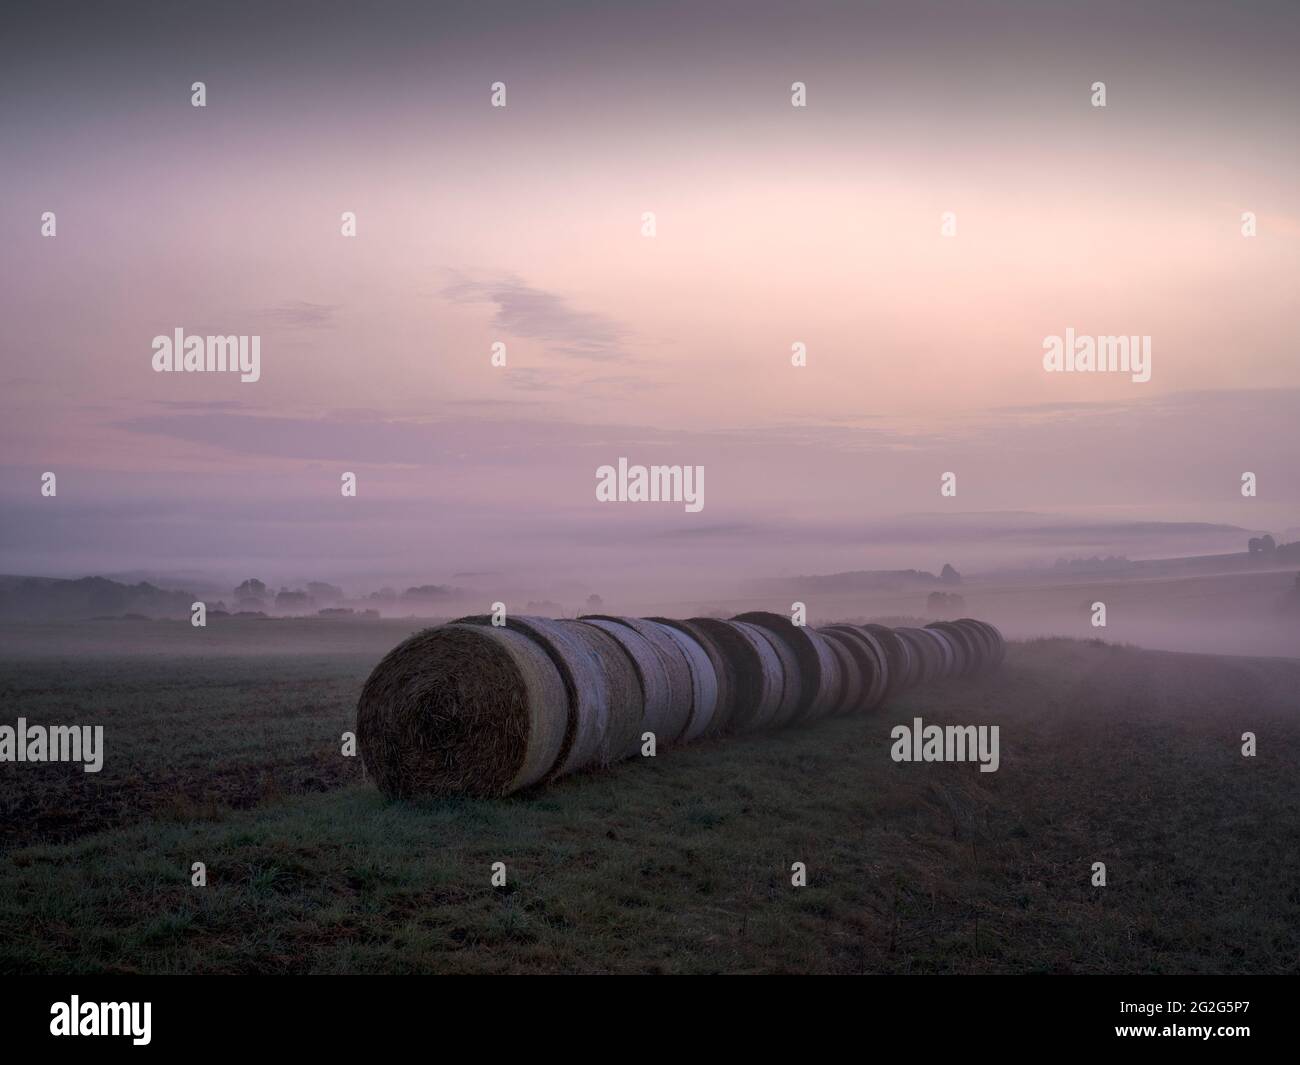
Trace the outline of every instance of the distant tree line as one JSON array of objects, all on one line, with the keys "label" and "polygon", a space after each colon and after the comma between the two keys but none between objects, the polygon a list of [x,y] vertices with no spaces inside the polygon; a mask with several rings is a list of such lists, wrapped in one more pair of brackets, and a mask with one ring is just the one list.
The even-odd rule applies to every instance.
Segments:
[{"label": "distant tree line", "polygon": [[1300,562],[1300,541],[1286,543],[1279,545],[1269,533],[1261,537],[1253,537],[1248,540],[1248,551],[1250,556],[1262,560],[1285,563]]}]

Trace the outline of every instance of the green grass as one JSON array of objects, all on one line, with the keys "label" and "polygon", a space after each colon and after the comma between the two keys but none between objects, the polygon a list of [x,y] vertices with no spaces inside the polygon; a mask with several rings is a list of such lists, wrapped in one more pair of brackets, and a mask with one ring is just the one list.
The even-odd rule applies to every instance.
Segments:
[{"label": "green grass", "polygon": [[358,764],[339,757],[341,733],[353,726],[356,700],[373,661],[367,657],[242,658],[234,663],[184,658],[156,662],[134,658],[52,667],[36,661],[7,665],[0,694],[9,724],[21,714],[32,724],[103,725],[105,758],[100,773],[85,773],[79,764],[3,766],[0,787],[0,844],[9,847],[37,840],[72,838],[91,830],[132,823],[145,814],[186,818],[230,806],[249,806],[284,794],[327,789],[362,778]]},{"label": "green grass", "polygon": [[[168,705],[188,758],[200,754],[212,720],[244,720],[249,737],[215,740],[207,768],[192,769],[212,794],[207,807],[187,813],[119,809],[108,828],[67,841],[11,847],[0,860],[0,972],[1295,972],[1300,951],[1300,715],[1300,663],[1283,660],[1216,659],[1055,640],[1015,645],[1001,677],[916,691],[875,717],[698,744],[503,800],[389,804],[350,766],[319,792],[280,789],[241,808],[216,783],[236,765],[259,766],[274,780],[295,749],[344,763],[331,743],[350,710],[358,675],[346,660],[261,663],[286,682],[281,690],[245,659],[215,670],[196,707],[147,674],[136,677],[139,694],[107,690],[134,730]],[[981,775],[973,765],[897,765],[889,759],[889,728],[918,714],[931,723],[1001,725],[1001,770]],[[160,772],[167,761],[141,740],[130,755],[141,771]],[[46,678],[66,709],[80,678]],[[1258,733],[1259,757],[1241,758],[1240,733]],[[1093,861],[1107,862],[1109,887],[1089,886]],[[207,863],[208,887],[189,886],[193,861]],[[794,860],[808,864],[809,886],[789,884]],[[508,886],[490,886],[491,865],[506,862]],[[102,701],[96,688],[77,696],[88,706]],[[9,795],[14,766],[5,766],[3,794]]]}]

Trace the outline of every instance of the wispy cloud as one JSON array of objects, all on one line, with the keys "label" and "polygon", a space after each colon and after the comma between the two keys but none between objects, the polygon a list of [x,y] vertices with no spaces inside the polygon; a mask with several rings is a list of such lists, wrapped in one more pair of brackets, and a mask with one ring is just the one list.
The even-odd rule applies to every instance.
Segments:
[{"label": "wispy cloud", "polygon": [[152,400],[153,405],[172,411],[201,412],[215,412],[238,411],[246,409],[245,405],[235,401],[188,401],[166,400]]},{"label": "wispy cloud", "polygon": [[564,298],[554,293],[528,285],[515,276],[493,281],[460,281],[442,290],[442,296],[455,303],[490,303],[496,306],[493,325],[507,335],[541,340],[554,351],[580,358],[597,359],[613,359],[623,356],[622,343],[630,333],[626,328],[605,316],[572,308]]},{"label": "wispy cloud", "polygon": [[256,312],[257,317],[278,325],[299,328],[325,328],[333,325],[333,317],[337,308],[332,305],[318,304],[306,301],[289,301],[273,307],[262,309]]},{"label": "wispy cloud", "polygon": [[556,389],[560,384],[555,373],[535,367],[511,367],[507,379],[510,386],[515,389],[529,392],[550,391]]}]

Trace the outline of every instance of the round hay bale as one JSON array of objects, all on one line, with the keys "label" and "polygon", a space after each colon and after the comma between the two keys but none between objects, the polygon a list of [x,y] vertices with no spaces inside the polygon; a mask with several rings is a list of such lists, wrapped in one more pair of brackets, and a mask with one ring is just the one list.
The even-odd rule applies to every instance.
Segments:
[{"label": "round hay bale", "polygon": [[989,631],[995,643],[995,658],[991,668],[997,670],[1003,663],[1006,655],[1006,641],[999,629],[990,622],[984,621],[982,623]]},{"label": "round hay bale", "polygon": [[711,639],[725,657],[732,686],[731,707],[726,723],[728,731],[745,732],[767,727],[776,715],[782,702],[785,681],[782,663],[771,643],[759,630],[714,618],[696,617],[689,621]]},{"label": "round hay bale", "polygon": [[644,727],[645,705],[644,691],[633,660],[620,643],[601,629],[572,620],[564,620],[556,623],[577,637],[588,648],[588,657],[599,679],[599,689],[608,707],[608,726],[594,764],[604,766],[639,753]]},{"label": "round hay bale", "polygon": [[938,634],[919,627],[911,627],[908,632],[924,646],[929,655],[928,668],[928,682],[932,683],[943,680],[949,675],[951,652],[951,647],[943,637]]},{"label": "round hay bale", "polygon": [[970,654],[971,659],[968,676],[978,675],[986,670],[992,649],[988,634],[979,626],[968,619],[963,619],[948,623],[965,638],[971,649]]},{"label": "round hay bale", "polygon": [[416,633],[388,653],[374,668],[362,689],[357,708],[357,738],[364,765],[384,795],[397,798],[427,795],[501,796],[547,778],[556,764],[568,731],[569,703],[563,680],[548,654],[529,638],[507,629],[455,624]]},{"label": "round hay bale", "polygon": [[825,708],[818,711],[818,704],[814,703],[806,720],[835,715],[844,702],[844,687],[847,682],[842,661],[828,639],[815,629],[808,629],[807,632],[812,642],[824,644],[831,652],[830,665],[834,668],[829,676],[824,675],[819,697],[820,705]]},{"label": "round hay bale", "polygon": [[817,631],[827,642],[837,657],[840,676],[840,698],[838,706],[832,711],[835,716],[841,716],[861,711],[865,702],[866,682],[855,651],[851,648],[847,637],[830,629],[822,628]]},{"label": "round hay bale", "polygon": [[938,629],[956,645],[961,655],[959,666],[962,676],[971,676],[979,665],[979,645],[972,633],[966,631],[965,625],[960,625],[955,622],[937,622],[931,626]]},{"label": "round hay bale", "polygon": [[996,641],[993,633],[980,621],[970,618],[959,619],[955,624],[961,627],[977,644],[979,648],[979,663],[975,671],[980,674],[989,672],[992,668],[997,655]]},{"label": "round hay bale", "polygon": [[[508,614],[505,627],[533,639],[552,658],[569,695],[569,733],[559,760],[550,776],[561,776],[593,766],[604,766],[630,756],[637,748],[645,706],[634,666],[623,649],[612,655],[609,648],[619,646],[607,635],[587,625],[524,614]],[[491,625],[490,615],[476,614],[456,620],[455,624]]]},{"label": "round hay bale", "polygon": [[688,666],[691,685],[690,711],[687,725],[681,737],[682,742],[689,743],[714,730],[713,725],[718,703],[718,683],[717,674],[711,658],[695,636],[673,624],[653,618],[644,620],[648,623],[656,625],[677,643]]},{"label": "round hay bale", "polygon": [[916,642],[897,627],[891,630],[895,637],[905,649],[908,657],[909,671],[907,675],[907,685],[909,689],[923,683],[925,679],[925,660]]},{"label": "round hay bale", "polygon": [[934,642],[939,649],[941,659],[939,679],[948,680],[959,674],[960,652],[955,642],[945,633],[927,626],[918,630]]},{"label": "round hay bale", "polygon": [[[563,748],[551,775],[557,777],[595,765],[609,764],[609,736],[614,710],[613,691],[605,667],[581,631],[574,631],[570,622],[530,615],[508,615],[505,627],[530,638],[548,654],[563,679],[568,699],[568,727]],[[496,628],[489,615],[470,615],[456,620],[453,624],[466,624]],[[623,706],[624,717],[630,710]]]},{"label": "round hay bale", "polygon": [[877,639],[885,651],[887,657],[888,667],[886,698],[890,698],[899,692],[911,687],[917,682],[919,667],[908,643],[904,641],[889,627],[876,624],[868,624],[861,626],[864,631]]},{"label": "round hay bale", "polygon": [[896,627],[894,632],[907,643],[914,659],[918,664],[915,684],[927,684],[939,677],[941,666],[941,654],[936,643],[922,630],[911,627]]},{"label": "round hay bale", "polygon": [[874,709],[883,704],[888,695],[891,681],[888,657],[885,647],[875,635],[862,628],[849,625],[846,629],[860,640],[865,642],[874,656],[878,673],[873,686],[869,689],[867,710]]},{"label": "round hay bale", "polygon": [[635,629],[608,618],[591,616],[579,620],[580,624],[586,625],[607,633],[620,647],[633,664],[643,696],[643,730],[653,732],[659,744],[667,745],[674,741],[680,733],[675,719],[680,715],[672,703],[672,694],[662,656],[656,648]]},{"label": "round hay bale", "polygon": [[973,636],[960,626],[948,621],[939,621],[928,624],[927,629],[940,632],[948,638],[953,646],[956,658],[954,669],[954,676],[971,676],[977,663],[976,646]]},{"label": "round hay bale", "polygon": [[667,711],[659,727],[654,730],[660,742],[669,744],[681,741],[688,727],[692,710],[693,691],[690,665],[680,645],[672,638],[664,627],[646,619],[630,617],[602,615],[587,615],[579,620],[612,622],[633,630],[651,645],[659,659],[667,684]]},{"label": "round hay bale", "polygon": [[960,619],[979,629],[985,636],[989,646],[989,657],[985,672],[997,669],[1002,663],[1005,657],[1005,641],[999,630],[989,622],[975,619]]},{"label": "round hay bale", "polygon": [[657,617],[652,620],[679,631],[694,640],[707,656],[713,669],[716,695],[713,714],[705,735],[716,735],[726,731],[735,711],[736,679],[731,661],[717,641],[704,627],[691,620],[679,620]]},{"label": "round hay bale", "polygon": [[839,636],[847,641],[846,645],[855,657],[863,682],[861,709],[865,711],[873,709],[882,703],[887,693],[889,681],[888,670],[888,659],[884,648],[876,636],[859,627],[847,624],[830,626],[820,631]]},{"label": "round hay bale", "polygon": [[800,686],[799,697],[790,717],[781,719],[778,724],[824,717],[839,703],[839,673],[837,660],[826,641],[815,630],[805,626],[795,626],[789,617],[769,612],[757,611],[739,615],[731,620],[757,625],[781,642],[790,652],[797,663]]},{"label": "round hay bale", "polygon": [[791,648],[774,633],[758,625],[732,619],[731,624],[739,628],[755,641],[766,644],[778,660],[782,679],[780,700],[772,716],[761,723],[755,722],[753,727],[780,727],[790,723],[794,718],[801,701],[802,681],[799,664]]}]

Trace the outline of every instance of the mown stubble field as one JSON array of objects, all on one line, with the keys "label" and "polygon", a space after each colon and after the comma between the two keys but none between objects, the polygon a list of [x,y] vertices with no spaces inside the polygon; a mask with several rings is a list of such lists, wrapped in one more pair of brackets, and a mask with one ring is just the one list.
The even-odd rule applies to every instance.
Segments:
[{"label": "mown stubble field", "polygon": [[[65,633],[59,654],[15,640],[0,663],[2,718],[105,725],[106,765],[99,775],[68,766],[0,764],[0,972],[1296,972],[1300,962],[1300,661],[1193,656],[1057,639],[1013,644],[1001,676],[916,690],[876,715],[754,736],[713,740],[498,801],[385,802],[338,747],[369,667],[416,624],[351,625],[303,621],[228,630],[209,655],[187,654],[189,635],[161,628],[113,645],[79,630]],[[999,724],[1001,769],[982,775],[974,765],[892,763],[889,728],[917,716],[932,724]],[[807,863],[808,887],[790,886],[793,861]],[[208,887],[190,886],[192,862],[207,864]],[[1242,732],[1257,733],[1258,756],[1241,757]],[[1090,886],[1094,861],[1106,862],[1108,887]],[[490,869],[505,861],[508,886],[491,887]]]}]

